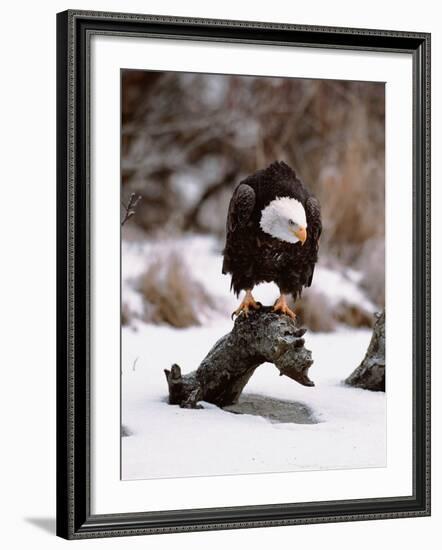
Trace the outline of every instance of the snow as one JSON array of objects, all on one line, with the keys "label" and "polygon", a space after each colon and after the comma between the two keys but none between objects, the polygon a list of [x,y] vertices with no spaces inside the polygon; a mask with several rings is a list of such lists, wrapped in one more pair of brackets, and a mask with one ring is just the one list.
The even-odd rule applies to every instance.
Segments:
[{"label": "snow", "polygon": [[[178,361],[184,373],[194,370],[216,339],[231,329],[231,323],[204,328],[175,329],[138,323],[135,329],[123,328],[123,353],[122,376],[123,409],[122,422],[132,435],[122,438],[122,479],[147,479],[154,478],[346,468],[380,467],[385,465],[386,450],[385,439],[385,394],[346,387],[341,381],[359,364],[370,338],[370,330],[342,331],[330,334],[311,334],[306,337],[306,346],[312,350],[315,361],[310,371],[316,387],[308,388],[280,375],[272,364],[264,364],[259,367],[244,390],[244,394],[258,394],[302,403],[313,409],[317,424],[276,424],[258,416],[232,414],[205,402],[202,410],[181,409],[167,404],[167,385],[163,370]],[[342,360],[341,350],[344,345],[347,350]]]},{"label": "snow", "polygon": [[[164,370],[176,362],[185,374],[195,369],[215,342],[233,327],[229,316],[238,301],[229,290],[230,278],[221,274],[221,249],[216,240],[208,237],[190,236],[173,241],[123,242],[123,302],[133,313],[131,324],[122,328],[122,424],[130,435],[122,438],[122,480],[331,469],[383,467],[386,461],[386,394],[347,387],[342,381],[358,366],[364,355],[371,337],[371,330],[342,328],[332,333],[306,333],[306,347],[312,350],[314,362],[309,375],[316,387],[304,387],[282,375],[270,364],[263,364],[257,369],[244,390],[243,395],[256,394],[304,405],[312,410],[316,424],[276,423],[256,415],[231,413],[208,403],[200,410],[183,409],[167,404],[168,390]],[[192,272],[222,307],[200,326],[174,330],[171,326],[146,324],[141,319],[142,300],[136,289],[137,278],[142,274],[153,258],[172,249],[180,251],[185,259],[192,258]],[[316,270],[314,285],[331,299],[364,304],[367,308],[374,308],[358,286],[359,272],[341,273],[321,266]],[[278,295],[276,285],[260,285],[254,293],[257,299],[270,305]]]},{"label": "snow", "polygon": [[362,278],[362,274],[354,270],[347,270],[343,273],[323,266],[319,266],[315,268],[314,279],[314,286],[327,296],[327,298],[332,305],[337,305],[341,302],[345,302],[349,304],[356,304],[368,311],[374,313],[376,309],[375,305],[365,296],[358,284]]}]

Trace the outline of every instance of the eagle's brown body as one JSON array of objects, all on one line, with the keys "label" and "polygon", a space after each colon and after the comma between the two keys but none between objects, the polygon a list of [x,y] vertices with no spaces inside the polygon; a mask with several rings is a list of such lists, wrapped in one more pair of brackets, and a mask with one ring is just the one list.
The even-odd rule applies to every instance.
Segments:
[{"label": "eagle's brown body", "polygon": [[[231,286],[237,295],[243,290],[250,289],[262,282],[275,282],[283,294],[292,294],[295,299],[300,295],[303,287],[311,285],[315,265],[318,258],[318,241],[322,228],[319,202],[307,189],[289,166],[282,162],[274,162],[268,168],[259,171],[243,180],[236,188],[229,205],[226,228],[226,239],[222,272],[232,274]],[[307,222],[307,238],[304,244],[300,242],[295,244],[280,240],[264,232],[260,226],[262,211],[270,202],[279,197],[289,197],[297,199],[304,206]]]}]

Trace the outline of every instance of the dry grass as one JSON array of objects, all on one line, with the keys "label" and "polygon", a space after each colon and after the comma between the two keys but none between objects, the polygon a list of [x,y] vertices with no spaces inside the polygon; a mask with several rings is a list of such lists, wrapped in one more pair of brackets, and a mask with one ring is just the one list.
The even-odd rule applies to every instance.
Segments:
[{"label": "dry grass", "polygon": [[384,239],[372,239],[364,243],[358,261],[358,268],[363,274],[361,285],[367,295],[374,303],[378,305],[380,309],[385,307],[385,243]]},{"label": "dry grass", "polygon": [[122,305],[121,314],[121,325],[124,326],[128,326],[130,323],[130,319],[131,317],[129,308],[126,303]]},{"label": "dry grass", "polygon": [[302,298],[298,300],[294,308],[301,324],[313,332],[332,332],[336,327],[336,320],[334,317],[332,309],[325,295],[319,292],[314,291],[310,291],[304,294]]},{"label": "dry grass", "polygon": [[332,305],[324,294],[313,289],[309,289],[293,307],[296,312],[300,323],[313,332],[331,332],[335,330],[338,324],[344,324],[353,328],[369,327],[373,327],[373,315],[361,307],[355,304],[351,304],[343,301],[336,305]]},{"label": "dry grass", "polygon": [[356,328],[372,328],[374,323],[374,315],[357,305],[343,302],[336,307],[334,314],[337,322]]},{"label": "dry grass", "polygon": [[320,174],[320,191],[324,222],[324,242],[330,252],[334,252],[346,263],[350,264],[357,260],[365,243],[370,240],[381,240],[384,235],[384,156],[381,148],[383,143],[370,142],[368,114],[363,105],[354,109],[353,117],[347,128],[348,137],[336,151],[336,161],[325,164]]},{"label": "dry grass", "polygon": [[177,251],[171,251],[157,257],[150,265],[146,272],[140,279],[140,290],[145,300],[145,307],[144,320],[151,323],[160,324],[164,323],[177,328],[184,328],[201,324],[201,314],[214,307],[214,301],[199,282],[193,279],[190,272],[183,259]]}]

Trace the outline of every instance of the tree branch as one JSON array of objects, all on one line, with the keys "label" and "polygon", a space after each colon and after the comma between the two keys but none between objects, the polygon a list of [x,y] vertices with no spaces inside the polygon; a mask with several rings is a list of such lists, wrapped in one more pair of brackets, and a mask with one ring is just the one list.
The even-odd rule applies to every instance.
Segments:
[{"label": "tree branch", "polygon": [[355,387],[376,391],[385,391],[385,310],[380,313],[376,314],[376,321],[370,343],[363,361],[345,381],[345,383]]},{"label": "tree branch", "polygon": [[280,373],[305,386],[315,385],[308,377],[308,371],[313,362],[310,351],[305,348],[303,336],[307,330],[303,328],[297,328],[295,322],[287,316],[272,312],[272,307],[263,307],[258,311],[249,313],[247,318],[243,315],[237,317],[232,331],[218,340],[196,370],[183,376],[177,363],[165,371],[169,389],[169,403],[179,405],[185,408],[199,408],[198,401],[206,401],[222,407],[236,403],[245,386],[257,367],[266,362],[273,363]]},{"label": "tree branch", "polygon": [[130,196],[129,201],[127,207],[123,202],[122,205],[125,210],[125,214],[121,224],[122,227],[135,213],[136,206],[137,206],[142,197],[140,195],[136,196],[137,195],[133,192]]}]

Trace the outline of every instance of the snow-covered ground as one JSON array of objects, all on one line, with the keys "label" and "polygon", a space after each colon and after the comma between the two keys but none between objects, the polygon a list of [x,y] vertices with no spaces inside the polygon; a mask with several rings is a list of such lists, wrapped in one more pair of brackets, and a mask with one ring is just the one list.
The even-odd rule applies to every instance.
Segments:
[{"label": "snow-covered ground", "polygon": [[[356,389],[343,385],[342,380],[352,372],[364,356],[371,334],[370,330],[341,328],[334,332],[325,334],[307,332],[305,346],[312,350],[314,361],[309,374],[316,387],[305,387],[279,374],[272,364],[264,364],[258,368],[245,388],[243,395],[255,394],[305,405],[312,410],[317,423],[305,424],[272,422],[259,416],[233,414],[205,402],[201,410],[180,409],[167,403],[167,386],[164,370],[177,362],[185,373],[195,369],[216,340],[231,330],[232,323],[228,315],[238,301],[229,293],[229,278],[220,274],[219,251],[215,251],[213,242],[205,238],[194,238],[179,246],[192,261],[193,273],[222,305],[220,312],[207,316],[201,326],[180,329],[142,322],[142,299],[136,288],[136,278],[143,272],[155,245],[123,243],[123,300],[134,314],[131,324],[122,330],[122,423],[130,435],[122,438],[122,479],[138,479],[346,468],[385,467],[386,453],[386,401],[384,393]],[[321,267],[316,282],[323,292],[335,296],[339,292],[345,292],[345,298],[372,307],[357,285],[358,273],[340,274]],[[257,289],[256,298],[269,305],[275,298],[278,290],[272,285],[263,285]]]}]

